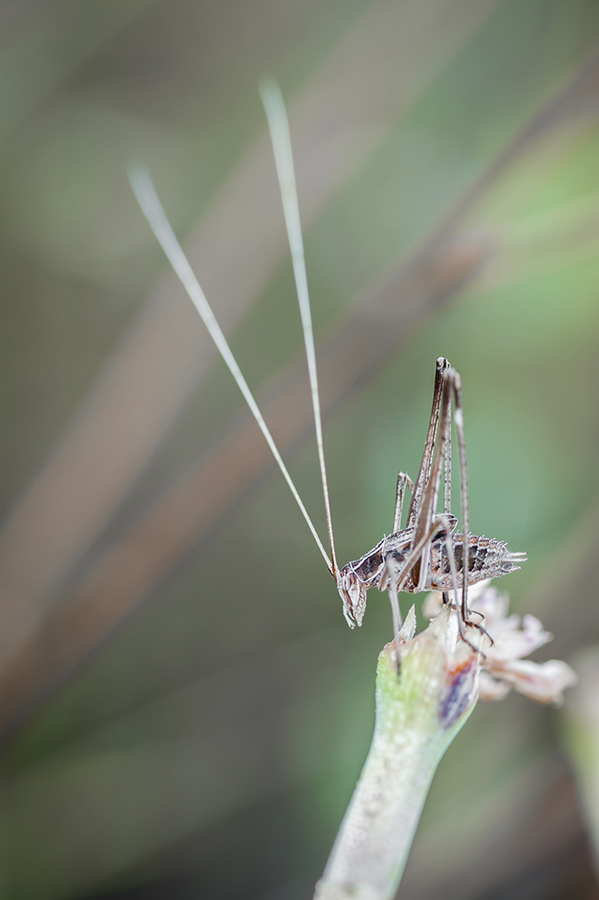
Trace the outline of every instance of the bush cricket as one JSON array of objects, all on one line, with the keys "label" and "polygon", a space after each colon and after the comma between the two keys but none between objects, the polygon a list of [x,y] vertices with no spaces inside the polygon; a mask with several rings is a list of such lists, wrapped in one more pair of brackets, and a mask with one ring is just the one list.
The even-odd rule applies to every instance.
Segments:
[{"label": "bush cricket", "polygon": [[[132,164],[128,173],[137,200],[156,237],[200,315],[247,402],[304,517],[339,591],[346,620],[351,628],[362,623],[369,587],[389,592],[395,641],[401,626],[398,592],[442,591],[445,602],[450,602],[450,590],[457,608],[460,634],[465,641],[467,626],[482,627],[469,620],[468,585],[515,571],[526,557],[521,553],[511,553],[504,542],[470,534],[465,447],[460,377],[445,358],[437,359],[432,407],[420,470],[414,484],[404,472],[398,475],[392,532],[361,558],[339,567],[336,556],[324,448],[315,348],[295,178],[287,116],[280,90],[273,81],[261,84],[261,94],[270,129],[298,297],[306,353],[330,551],[329,556],[313,524],[235,358],[161,206],[146,168]],[[457,532],[457,518],[451,513],[451,439],[452,407],[458,447],[462,532]],[[412,494],[405,527],[401,529],[401,515],[406,486]],[[441,478],[444,482],[443,512],[437,512]]]}]

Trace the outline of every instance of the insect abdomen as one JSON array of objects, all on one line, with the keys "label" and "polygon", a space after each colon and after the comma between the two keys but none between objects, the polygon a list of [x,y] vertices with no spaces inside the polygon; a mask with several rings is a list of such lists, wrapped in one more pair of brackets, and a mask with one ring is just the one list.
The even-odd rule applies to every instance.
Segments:
[{"label": "insect abdomen", "polygon": [[[520,568],[519,563],[525,560],[525,554],[510,552],[504,542],[482,536],[469,535],[468,581],[469,585],[488,579],[505,575]],[[432,542],[429,568],[430,574],[430,582],[426,587],[437,590],[453,590],[453,585],[445,538],[438,538]],[[457,575],[462,575],[464,558],[463,551],[463,535],[455,532],[451,537]]]}]

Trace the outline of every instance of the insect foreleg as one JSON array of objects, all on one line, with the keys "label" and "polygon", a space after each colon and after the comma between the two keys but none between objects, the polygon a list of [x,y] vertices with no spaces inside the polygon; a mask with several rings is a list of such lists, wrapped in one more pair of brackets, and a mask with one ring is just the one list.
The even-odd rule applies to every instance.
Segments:
[{"label": "insect foreleg", "polygon": [[402,624],[401,612],[399,605],[398,592],[392,584],[388,589],[388,594],[392,612],[392,618],[394,638],[396,654],[396,663],[398,675],[400,670],[400,657],[399,634]]},{"label": "insect foreleg", "polygon": [[397,533],[400,529],[400,527],[402,508],[406,484],[412,496],[414,492],[414,487],[413,483],[407,474],[400,472],[397,479],[396,495],[395,510],[392,530],[392,534]]},{"label": "insect foreleg", "polygon": [[420,557],[426,545],[442,530],[451,531],[451,523],[443,517],[438,517],[431,525],[428,531],[423,537],[412,549],[399,570],[395,572],[391,572],[391,556],[387,556],[384,569],[379,584],[379,590],[387,589],[392,611],[393,628],[396,647],[397,664],[398,674],[400,667],[400,653],[398,633],[401,627],[401,615],[398,596],[412,569]]}]

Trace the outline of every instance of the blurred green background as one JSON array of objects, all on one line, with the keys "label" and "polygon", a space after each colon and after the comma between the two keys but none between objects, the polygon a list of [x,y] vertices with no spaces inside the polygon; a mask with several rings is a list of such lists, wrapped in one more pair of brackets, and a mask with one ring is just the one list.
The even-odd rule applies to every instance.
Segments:
[{"label": "blurred green background", "polygon": [[[387,598],[372,595],[361,631],[346,629],[337,592],[280,475],[273,472],[229,374],[215,355],[135,204],[125,174],[130,158],[143,158],[252,387],[261,392],[307,506],[324,532],[314,439],[307,425],[299,321],[274,169],[256,84],[265,73],[277,77],[288,103],[326,412],[325,438],[340,563],[360,556],[391,529],[396,472],[416,474],[427,424],[436,356],[446,355],[463,377],[472,532],[502,539],[530,560],[504,583],[517,611],[537,613],[556,638],[545,655],[567,658],[598,640],[599,442],[599,5],[591,0],[329,0],[194,0],[4,0],[0,5],[0,282],[2,286],[0,496],[4,522],[0,535],[1,896],[23,900],[66,898],[292,900],[311,897],[371,738],[376,653],[391,636]],[[599,896],[583,814],[561,743],[559,714],[511,696],[500,704],[480,707],[441,763],[399,896],[424,898],[594,898]]]}]

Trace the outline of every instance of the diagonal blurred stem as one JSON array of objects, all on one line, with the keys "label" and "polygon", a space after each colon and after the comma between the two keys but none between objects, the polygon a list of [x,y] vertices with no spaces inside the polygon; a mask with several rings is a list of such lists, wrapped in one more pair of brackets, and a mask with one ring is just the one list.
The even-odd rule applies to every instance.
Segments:
[{"label": "diagonal blurred stem", "polygon": [[85,28],[78,17],[60,16],[51,3],[39,5],[32,17],[30,5],[22,4],[23,19],[10,29],[5,29],[2,37],[6,41],[0,61],[0,81],[2,88],[0,103],[0,154],[15,150],[14,137],[36,110],[57,93],[78,68],[84,65],[113,37],[143,15],[156,0],[125,0],[119,4],[87,5]]},{"label": "diagonal blurred stem", "polygon": [[[16,646],[6,646],[0,666],[0,727],[8,728],[31,701],[85,658],[162,580],[191,547],[208,532],[272,464],[253,424],[243,416],[181,480],[152,506],[92,568],[38,627],[36,622],[24,629]],[[536,141],[574,115],[596,114],[599,107],[599,52],[586,61],[563,88],[533,116],[459,197],[403,262],[376,285],[350,315],[319,343],[318,358],[322,360],[323,412],[329,411],[402,340],[422,317],[448,299],[478,270],[485,258],[485,242],[478,239],[451,241],[464,217],[512,163]],[[283,452],[293,446],[310,427],[309,393],[304,383],[303,367],[295,367],[280,378],[262,406]],[[188,334],[182,338],[189,345]]]}]

